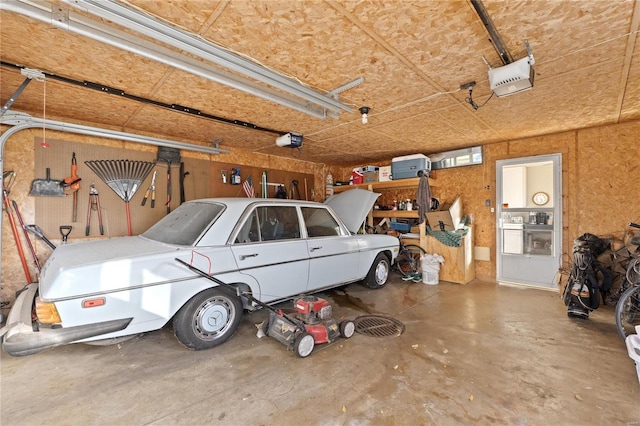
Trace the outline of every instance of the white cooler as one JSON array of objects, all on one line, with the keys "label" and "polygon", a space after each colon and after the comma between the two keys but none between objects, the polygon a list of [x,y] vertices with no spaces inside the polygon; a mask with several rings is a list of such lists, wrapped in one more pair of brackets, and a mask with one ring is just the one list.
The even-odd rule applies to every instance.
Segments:
[{"label": "white cooler", "polygon": [[431,163],[429,158],[422,154],[414,154],[410,155],[392,158],[391,169],[392,179],[396,180],[408,178],[414,178],[418,177],[417,173],[421,170],[429,173],[431,169]]}]

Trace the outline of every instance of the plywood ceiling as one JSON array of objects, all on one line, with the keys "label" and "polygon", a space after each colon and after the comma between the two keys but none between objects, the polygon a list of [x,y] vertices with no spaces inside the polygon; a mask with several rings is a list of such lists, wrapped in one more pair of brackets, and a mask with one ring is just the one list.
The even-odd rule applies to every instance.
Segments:
[{"label": "plywood ceiling", "polygon": [[[88,81],[123,90],[128,94],[199,110],[204,113],[283,132],[292,131],[304,134],[304,146],[296,158],[333,165],[361,164],[419,152],[427,155],[447,150],[593,126],[640,119],[640,1],[562,0],[501,1],[485,0],[484,4],[513,58],[525,57],[524,39],[529,41],[536,60],[534,89],[511,96],[491,99],[484,56],[494,66],[502,65],[486,31],[471,4],[467,0],[419,1],[277,1],[131,0],[123,3],[240,54],[324,93],[362,76],[364,83],[340,94],[339,100],[353,107],[354,113],[341,113],[338,119],[321,120],[62,29],[5,9],[4,4],[22,0],[2,0],[0,13],[1,61],[81,81]],[[221,139],[220,147],[233,150],[238,148],[280,156],[292,156],[291,149],[275,147],[275,135],[189,115],[46,78],[46,83],[32,82],[18,98],[11,109],[42,117],[45,106],[48,117],[202,144]],[[4,105],[24,79],[19,70],[5,66],[0,67],[1,101]],[[475,112],[465,100],[469,93],[459,85],[476,80],[473,97],[482,107]],[[361,125],[358,107],[371,107],[369,125]],[[55,6],[79,13],[62,2],[54,2]]]}]

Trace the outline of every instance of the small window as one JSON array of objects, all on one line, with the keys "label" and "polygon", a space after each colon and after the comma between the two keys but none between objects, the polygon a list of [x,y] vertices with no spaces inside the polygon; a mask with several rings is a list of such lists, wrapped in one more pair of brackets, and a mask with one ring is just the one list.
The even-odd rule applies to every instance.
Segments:
[{"label": "small window", "polygon": [[432,154],[432,158],[438,158],[438,161],[431,161],[431,167],[433,170],[480,164],[483,162],[482,155],[482,146],[475,146],[477,147],[465,148],[436,154]]},{"label": "small window", "polygon": [[324,208],[303,207],[302,210],[303,217],[307,228],[307,233],[309,238],[332,236],[337,236],[341,235],[341,230],[339,225],[332,215]]}]

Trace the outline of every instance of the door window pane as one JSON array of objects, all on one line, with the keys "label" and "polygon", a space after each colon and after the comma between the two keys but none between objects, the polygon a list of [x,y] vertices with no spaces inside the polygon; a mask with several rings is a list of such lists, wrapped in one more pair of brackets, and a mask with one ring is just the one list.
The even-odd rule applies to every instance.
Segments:
[{"label": "door window pane", "polygon": [[303,217],[307,228],[307,233],[309,238],[328,236],[336,236],[341,235],[341,230],[339,225],[333,216],[324,208],[319,208],[303,207],[302,210]]},{"label": "door window pane", "polygon": [[300,238],[300,228],[297,211],[295,206],[262,206],[256,208],[248,218],[240,230],[235,241],[236,243],[279,240],[292,239]]},{"label": "door window pane", "polygon": [[235,240],[235,243],[245,243],[256,242],[260,241],[259,225],[258,216],[255,210],[247,219],[240,230]]}]

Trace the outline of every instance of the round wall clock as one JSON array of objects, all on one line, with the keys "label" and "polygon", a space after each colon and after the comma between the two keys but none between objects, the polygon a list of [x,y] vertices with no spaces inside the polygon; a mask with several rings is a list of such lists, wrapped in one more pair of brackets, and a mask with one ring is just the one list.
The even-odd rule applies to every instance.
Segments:
[{"label": "round wall clock", "polygon": [[543,192],[536,192],[532,197],[532,201],[537,205],[541,206],[547,204],[549,200],[549,196],[547,193]]}]

